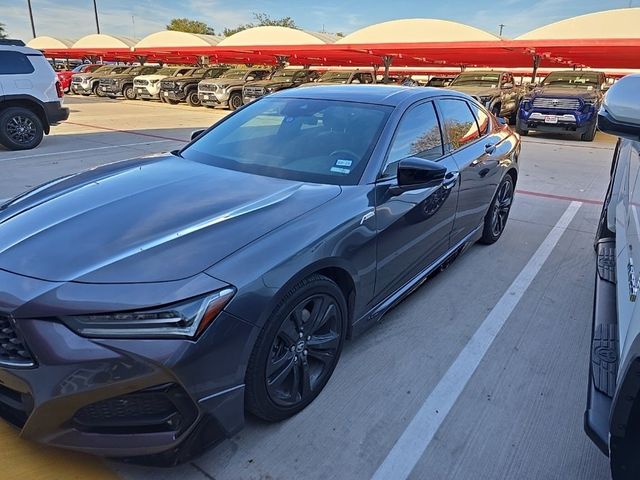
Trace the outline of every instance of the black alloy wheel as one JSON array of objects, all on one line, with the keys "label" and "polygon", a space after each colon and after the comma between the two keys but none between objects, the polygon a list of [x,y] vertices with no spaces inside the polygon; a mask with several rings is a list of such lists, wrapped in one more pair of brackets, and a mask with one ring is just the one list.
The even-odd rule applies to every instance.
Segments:
[{"label": "black alloy wheel", "polygon": [[319,275],[313,275],[293,288],[275,310],[257,341],[248,366],[246,380],[246,407],[257,416],[269,421],[278,421],[291,416],[300,411],[316,398],[331,376],[340,356],[346,332],[346,305],[341,290],[332,280]]},{"label": "black alloy wheel", "polygon": [[487,244],[495,243],[499,239],[503,232],[507,222],[514,196],[514,184],[512,176],[507,173],[498,187],[496,194],[489,210],[485,218],[484,227],[481,242]]},{"label": "black alloy wheel", "polygon": [[24,150],[34,148],[41,143],[44,135],[44,131],[42,122],[38,116],[30,110],[19,107],[13,107],[5,110],[0,115],[0,143],[11,150]]}]

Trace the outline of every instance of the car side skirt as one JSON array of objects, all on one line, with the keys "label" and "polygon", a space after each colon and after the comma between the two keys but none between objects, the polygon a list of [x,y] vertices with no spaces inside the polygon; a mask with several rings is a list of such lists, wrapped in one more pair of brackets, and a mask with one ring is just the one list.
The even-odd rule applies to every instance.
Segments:
[{"label": "car side skirt", "polygon": [[452,260],[481,238],[482,230],[482,225],[480,225],[431,264],[399,289],[376,305],[353,323],[353,335],[356,336],[362,333],[382,318],[384,314],[421,286],[440,266],[445,265],[448,261]]}]

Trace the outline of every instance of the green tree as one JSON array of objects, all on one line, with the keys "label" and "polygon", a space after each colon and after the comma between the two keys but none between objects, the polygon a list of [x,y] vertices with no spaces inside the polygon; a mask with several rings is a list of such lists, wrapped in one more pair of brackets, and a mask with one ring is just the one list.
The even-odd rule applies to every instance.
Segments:
[{"label": "green tree", "polygon": [[209,27],[206,23],[199,21],[186,18],[173,18],[170,22],[166,27],[167,30],[185,32],[189,33],[202,34],[215,35],[215,32],[213,28]]},{"label": "green tree", "polygon": [[230,36],[244,30],[260,26],[279,26],[297,29],[298,28],[294,21],[291,17],[285,17],[278,19],[274,19],[265,13],[254,13],[253,14],[254,21],[250,23],[240,25],[234,28],[226,28],[222,31],[224,36]]},{"label": "green tree", "polygon": [[1,23],[0,23],[0,39],[3,39],[7,37],[7,34],[5,28],[5,24]]}]

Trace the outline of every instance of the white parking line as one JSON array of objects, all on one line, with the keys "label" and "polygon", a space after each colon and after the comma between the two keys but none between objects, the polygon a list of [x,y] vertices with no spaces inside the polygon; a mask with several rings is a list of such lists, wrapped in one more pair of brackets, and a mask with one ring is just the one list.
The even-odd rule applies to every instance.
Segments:
[{"label": "white parking line", "polygon": [[180,143],[176,140],[158,140],[116,145],[111,145],[100,147],[96,147],[57,152],[51,152],[39,154],[7,158],[0,158],[0,162],[26,159],[49,156],[68,154],[78,153],[91,151],[108,149],[152,144],[173,142],[176,143]]},{"label": "white parking line", "polygon": [[583,203],[573,201],[568,207],[526,265],[506,291],[425,401],[373,476],[371,480],[403,480],[407,479],[427,448],[495,339],[527,289],[542,267]]}]

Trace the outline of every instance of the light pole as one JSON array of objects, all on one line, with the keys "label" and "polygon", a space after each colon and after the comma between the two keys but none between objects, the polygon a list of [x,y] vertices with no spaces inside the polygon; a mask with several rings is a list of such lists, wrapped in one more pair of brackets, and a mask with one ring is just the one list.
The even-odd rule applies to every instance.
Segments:
[{"label": "light pole", "polygon": [[33,37],[34,39],[36,36],[36,34],[34,22],[32,8],[31,4],[31,0],[27,0],[29,13],[32,31]]},{"label": "light pole", "polygon": [[500,29],[499,32],[499,36],[502,37],[503,31],[504,26],[505,28],[505,24],[499,24]]},{"label": "light pole", "polygon": [[97,7],[96,0],[93,0],[94,10],[95,18],[97,33],[100,34],[100,28],[99,24]]}]

